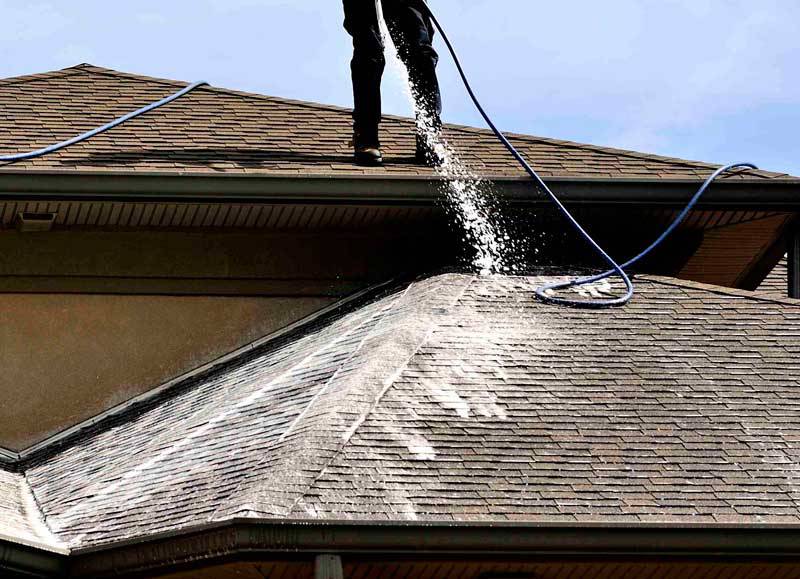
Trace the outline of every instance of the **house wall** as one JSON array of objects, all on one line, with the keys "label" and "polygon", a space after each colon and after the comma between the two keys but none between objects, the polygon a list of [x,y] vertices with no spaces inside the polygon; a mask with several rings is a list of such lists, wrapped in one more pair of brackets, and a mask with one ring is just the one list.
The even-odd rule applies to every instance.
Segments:
[{"label": "house wall", "polygon": [[43,438],[137,395],[286,325],[331,303],[332,298],[316,297],[286,298],[263,298],[54,294],[2,294],[0,298],[0,366],[0,388],[4,401],[0,406],[0,445],[12,450],[21,450]]},{"label": "house wall", "polygon": [[[402,275],[412,275],[455,263],[466,247],[451,228],[430,213],[400,209],[348,208],[347,219],[336,217],[336,226],[308,225],[313,215],[325,214],[325,208],[278,219],[286,211],[274,207],[276,228],[158,228],[155,221],[134,229],[64,222],[51,232],[23,233],[9,228],[0,231],[0,362],[5,371],[0,375],[0,445],[16,451],[286,325],[364,287]],[[646,269],[700,281],[736,286],[739,278],[765,251],[791,216],[785,214],[766,216],[732,213],[706,216],[698,211],[693,225],[673,236],[668,247]],[[567,251],[579,240],[544,211],[540,222],[520,224],[518,234],[531,236],[531,249],[539,249],[539,255]],[[672,218],[657,212],[637,232],[627,228],[622,236],[593,227],[615,255],[625,255],[649,239],[661,218]],[[580,217],[605,222],[605,214],[589,212]],[[574,251],[587,254],[582,241]],[[707,229],[706,222],[727,224]]]},{"label": "house wall", "polygon": [[7,231],[0,233],[0,292],[45,292],[292,296],[298,295],[335,297],[349,294],[356,288],[432,262],[442,245],[429,245],[429,236],[397,231],[278,232],[209,230],[165,231],[124,231],[63,230],[44,233],[23,233]]},{"label": "house wall", "polygon": [[22,233],[7,230],[0,233],[0,390],[4,403],[0,405],[0,446],[17,451],[281,328],[371,284],[436,266],[446,247],[412,231],[377,231],[277,232],[224,230],[130,231],[65,230],[42,233]]}]

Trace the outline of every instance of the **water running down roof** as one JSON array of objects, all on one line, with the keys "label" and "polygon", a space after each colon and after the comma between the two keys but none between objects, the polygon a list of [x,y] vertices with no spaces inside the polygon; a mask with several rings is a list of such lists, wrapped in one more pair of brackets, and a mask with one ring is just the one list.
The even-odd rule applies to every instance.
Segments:
[{"label": "water running down roof", "polygon": [[152,401],[32,459],[23,469],[48,525],[58,538],[74,548],[104,544],[211,523],[250,518],[284,521],[412,521],[566,523],[786,524],[800,522],[798,389],[800,385],[800,302],[662,278],[641,276],[637,298],[625,309],[597,312],[548,307],[530,298],[542,278],[508,277],[487,278],[452,274],[420,280],[273,347],[244,355],[185,384],[174,396]]}]

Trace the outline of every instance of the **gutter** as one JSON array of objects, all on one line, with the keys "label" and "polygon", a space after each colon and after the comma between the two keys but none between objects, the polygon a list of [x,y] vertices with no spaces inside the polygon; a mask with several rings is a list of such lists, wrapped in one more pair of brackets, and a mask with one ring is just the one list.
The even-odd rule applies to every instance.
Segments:
[{"label": "gutter", "polygon": [[66,575],[68,558],[66,550],[57,550],[45,545],[28,545],[19,543],[0,534],[0,576],[4,577],[11,576],[32,577],[36,578],[61,577]]},{"label": "gutter", "polygon": [[[0,170],[0,199],[29,200],[43,199],[56,200],[199,202],[334,203],[352,202],[387,205],[433,205],[442,197],[439,190],[444,180],[428,176],[400,177],[385,175],[302,175],[224,174],[212,175],[188,172],[158,173],[113,172],[79,173],[67,171],[17,172]],[[579,178],[548,178],[554,190],[565,202],[573,204],[622,204],[683,205],[700,185],[702,180]],[[730,206],[787,209],[800,207],[800,179],[748,179],[725,179],[715,184],[702,202],[702,206]],[[542,204],[550,202],[534,189],[527,177],[486,177],[492,182],[498,194],[515,204]]]},{"label": "gutter", "polygon": [[71,576],[114,577],[160,572],[190,564],[199,565],[244,558],[273,557],[303,560],[321,553],[346,556],[374,556],[402,558],[461,557],[537,557],[565,559],[584,558],[650,558],[679,560],[694,559],[725,561],[740,559],[770,561],[796,559],[800,554],[800,525],[638,524],[591,523],[587,524],[445,523],[318,522],[305,520],[286,521],[237,519],[158,535],[145,541],[131,541],[72,551]]}]

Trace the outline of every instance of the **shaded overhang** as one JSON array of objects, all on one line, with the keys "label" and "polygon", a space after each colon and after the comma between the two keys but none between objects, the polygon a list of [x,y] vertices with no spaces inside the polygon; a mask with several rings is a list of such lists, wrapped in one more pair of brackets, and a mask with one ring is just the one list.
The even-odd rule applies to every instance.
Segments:
[{"label": "shaded overhang", "polygon": [[[287,174],[214,174],[187,172],[152,173],[136,172],[13,171],[0,169],[0,199],[21,199],[131,201],[154,200],[176,202],[238,202],[331,203],[354,202],[371,204],[430,205],[441,199],[441,188],[446,181],[439,178],[382,175],[378,176]],[[585,178],[553,177],[545,180],[566,203],[597,205],[634,204],[680,206],[700,187],[701,181],[693,180]],[[800,179],[733,178],[716,182],[701,202],[699,207],[752,208],[776,210],[794,210],[800,207]],[[515,204],[542,204],[550,202],[535,189],[530,179],[522,177],[487,176],[497,194]]]},{"label": "shaded overhang", "polygon": [[242,519],[164,534],[146,539],[73,551],[70,564],[72,576],[108,577],[164,572],[185,565],[211,564],[241,559],[304,558],[323,553],[354,557],[390,556],[399,558],[478,557],[510,558],[525,557],[566,559],[591,558],[678,560],[695,559],[711,561],[753,560],[776,561],[796,560],[800,553],[800,525],[737,525],[635,524],[602,523],[586,524],[439,523],[274,521]]},{"label": "shaded overhang", "polygon": [[58,548],[47,545],[21,541],[0,534],[0,577],[38,577],[45,578],[66,576],[69,550]]},{"label": "shaded overhang", "polygon": [[32,577],[142,577],[194,567],[244,560],[308,560],[319,554],[335,554],[354,559],[387,558],[414,560],[433,560],[444,558],[474,559],[599,560],[627,560],[731,562],[741,561],[792,562],[800,558],[800,525],[738,524],[621,523],[551,524],[500,523],[334,522],[235,519],[109,544],[65,551],[55,551],[12,542],[0,536],[0,570]]}]

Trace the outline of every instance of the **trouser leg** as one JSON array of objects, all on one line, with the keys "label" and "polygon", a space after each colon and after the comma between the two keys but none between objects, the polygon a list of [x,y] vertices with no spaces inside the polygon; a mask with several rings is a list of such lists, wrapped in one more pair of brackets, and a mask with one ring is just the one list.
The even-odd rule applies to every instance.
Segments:
[{"label": "trouser leg", "polygon": [[378,127],[381,117],[381,80],[385,66],[384,49],[374,0],[343,0],[345,16],[344,26],[353,38],[353,55],[351,67],[354,101],[354,128],[357,136],[366,141],[374,141],[366,144],[378,145]]},{"label": "trouser leg", "polygon": [[438,55],[432,45],[435,31],[432,23],[423,4],[425,0],[383,0],[383,10],[386,21],[400,57],[406,65],[420,105],[435,128],[440,127],[442,104],[440,90],[436,73],[436,67],[438,63]]}]

